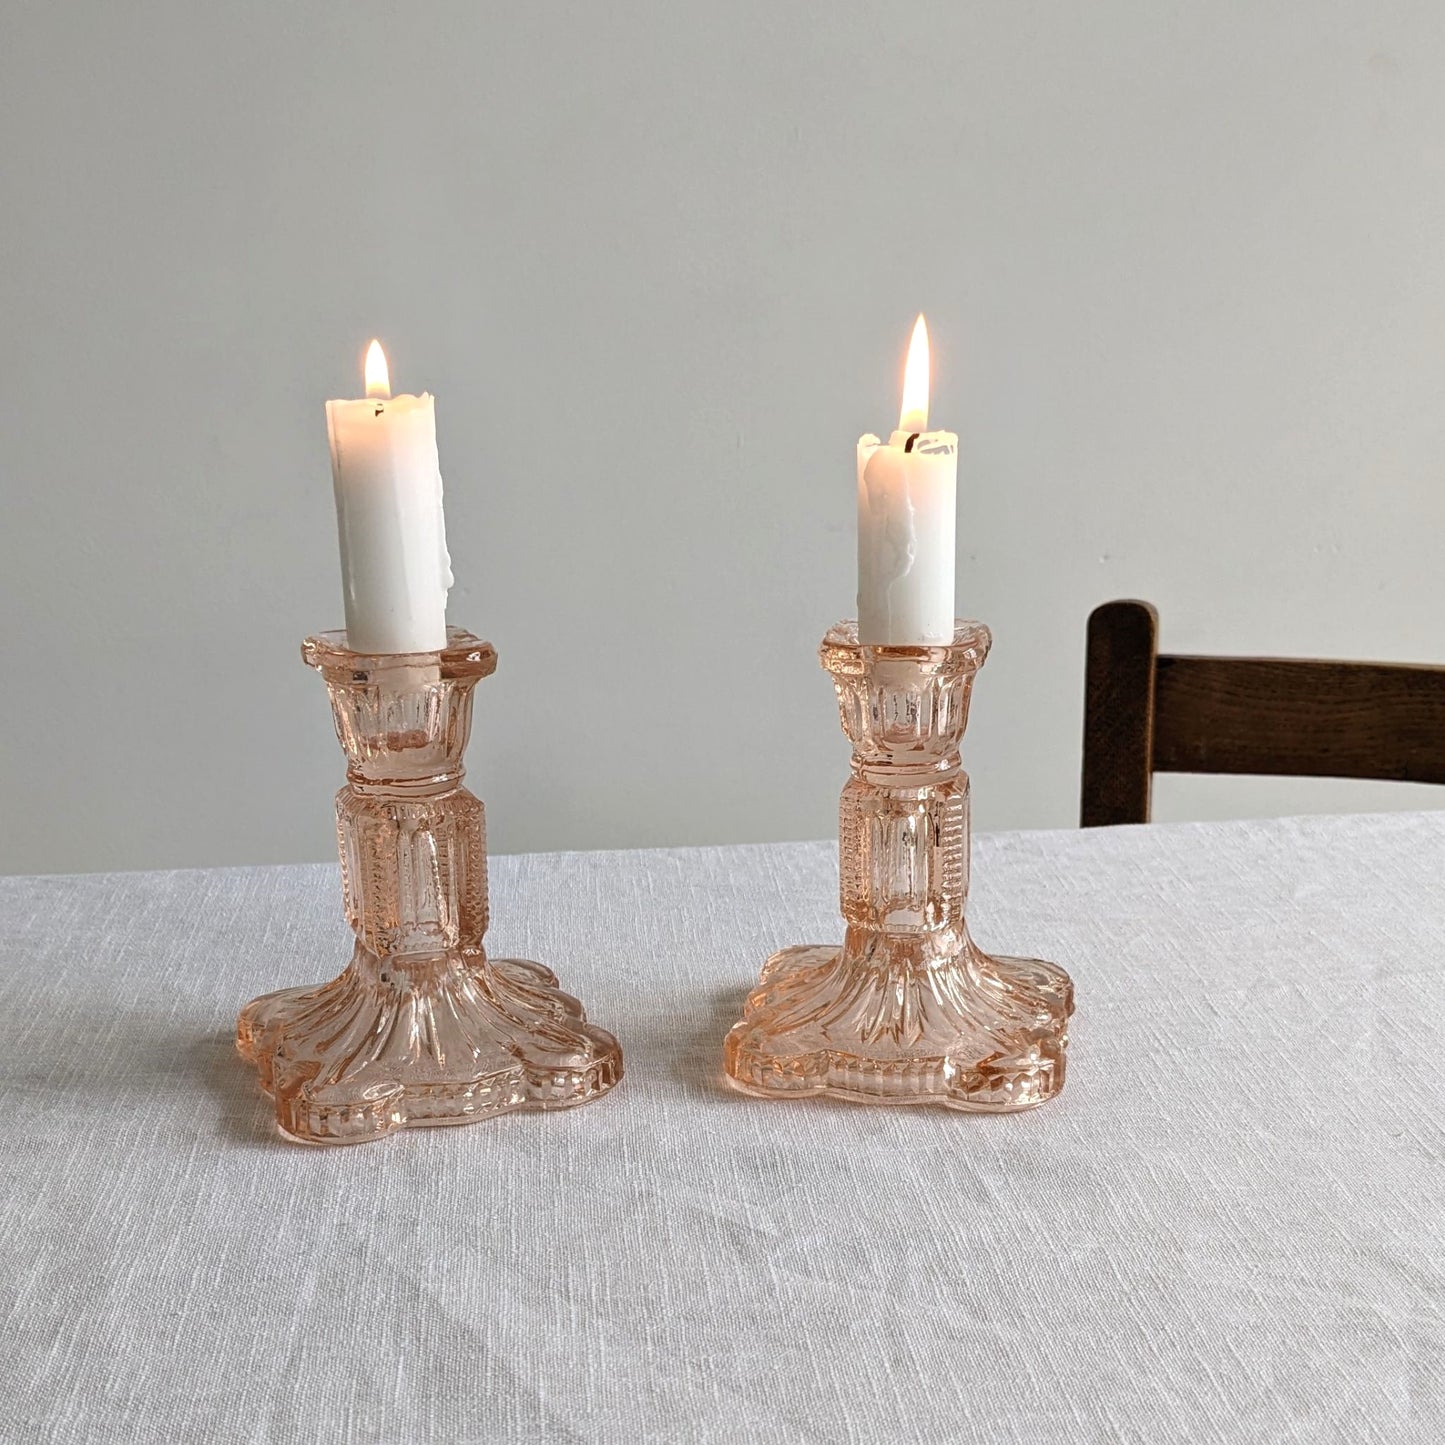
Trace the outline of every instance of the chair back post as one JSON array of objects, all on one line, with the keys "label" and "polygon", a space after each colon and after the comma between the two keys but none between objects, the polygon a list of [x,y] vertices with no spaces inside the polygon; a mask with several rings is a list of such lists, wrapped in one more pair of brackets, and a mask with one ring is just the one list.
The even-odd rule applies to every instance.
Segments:
[{"label": "chair back post", "polygon": [[1098,606],[1088,619],[1083,760],[1080,822],[1082,827],[1149,822],[1154,748],[1154,706],[1157,657],[1158,617],[1154,606],[1140,600],[1118,600]]}]

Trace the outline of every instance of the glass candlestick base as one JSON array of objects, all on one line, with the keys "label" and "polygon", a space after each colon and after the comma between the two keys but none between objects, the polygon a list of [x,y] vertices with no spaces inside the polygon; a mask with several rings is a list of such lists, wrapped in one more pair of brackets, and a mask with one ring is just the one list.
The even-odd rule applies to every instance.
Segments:
[{"label": "glass candlestick base", "polygon": [[588,1102],[609,1090],[622,1076],[622,1055],[614,1037],[587,1022],[583,1009],[542,965],[525,960],[488,958],[481,943],[489,921],[483,804],[461,786],[474,686],[496,668],[494,648],[462,630],[449,629],[447,647],[436,652],[369,656],[348,651],[345,633],[321,634],[303,643],[303,659],[322,674],[329,691],[339,739],[348,758],[348,780],[336,802],[346,918],[357,936],[350,963],[338,977],[320,986],[283,989],[254,999],[240,1012],[238,1050],[256,1066],[283,1134],[308,1143],[350,1143],[376,1139],[404,1126],[466,1124],[514,1110],[560,1108]]},{"label": "glass candlestick base", "polygon": [[840,893],[846,928],[844,944],[791,947],[770,957],[723,1049],[727,1078],[741,1092],[780,1099],[825,1093],[856,1101],[900,1104],[933,1103],[961,1110],[1004,1112],[1034,1107],[1052,1098],[1064,1085],[1068,1019],[1073,1010],[1073,985],[1063,969],[1044,960],[986,955],[970,938],[965,917],[970,855],[969,781],[959,758],[973,680],[990,647],[990,632],[978,622],[959,622],[949,645],[908,647],[861,645],[855,623],[845,621],[826,634],[819,656],[834,680],[844,730],[853,746],[852,777],[843,790],[840,813]]}]

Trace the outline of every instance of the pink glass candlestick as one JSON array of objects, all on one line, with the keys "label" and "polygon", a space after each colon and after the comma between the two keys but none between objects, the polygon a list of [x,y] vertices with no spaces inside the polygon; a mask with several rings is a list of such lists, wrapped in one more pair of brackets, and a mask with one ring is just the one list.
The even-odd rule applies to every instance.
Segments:
[{"label": "pink glass candlestick", "polygon": [[863,646],[854,623],[845,621],[826,634],[819,656],[834,680],[844,730],[853,746],[852,776],[842,792],[840,815],[840,905],[847,926],[843,946],[803,945],[771,956],[724,1046],[729,1082],[744,1092],[773,1098],[824,1094],[873,1103],[935,1103],[958,1109],[1000,1112],[1034,1107],[1053,1097],[1064,1085],[1067,1020],[1074,1006],[1071,979],[1058,965],[1034,959],[989,956],[970,939],[965,916],[970,856],[969,781],[959,758],[973,680],[990,647],[990,632],[979,623],[961,621],[949,646]]},{"label": "pink glass candlestick", "polygon": [[238,1018],[238,1049],[256,1066],[283,1133],[309,1143],[347,1143],[375,1139],[404,1126],[470,1123],[513,1110],[557,1108],[584,1103],[608,1091],[622,1075],[622,1055],[614,1037],[589,1023],[577,1001],[559,990],[555,975],[534,961],[488,958],[483,947],[488,908],[483,804],[461,785],[474,686],[497,665],[494,648],[464,631],[449,629],[446,649],[411,655],[363,655],[347,650],[345,632],[307,638],[302,657],[327,683],[338,735],[348,760],[347,782],[336,801],[346,918],[357,936],[350,963],[338,977],[321,986],[284,989],[252,1000]]}]

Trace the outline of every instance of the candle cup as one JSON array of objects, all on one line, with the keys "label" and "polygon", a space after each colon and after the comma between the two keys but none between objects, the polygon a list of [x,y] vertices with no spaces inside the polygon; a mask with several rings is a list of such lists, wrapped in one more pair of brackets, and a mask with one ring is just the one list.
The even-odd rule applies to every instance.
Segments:
[{"label": "candle cup", "polygon": [[375,1140],[402,1127],[471,1123],[517,1109],[549,1109],[582,1104],[608,1091],[622,1076],[622,1055],[614,1037],[587,1022],[580,1003],[559,990],[556,977],[538,962],[488,958],[482,945],[489,918],[483,804],[461,785],[474,686],[496,668],[495,649],[464,631],[449,628],[447,647],[433,652],[370,656],[348,650],[344,631],[311,637],[302,645],[303,660],[321,673],[329,692],[338,736],[348,760],[347,781],[335,800],[345,909],[356,940],[349,966],[328,984],[272,992],[249,1002],[238,1017],[237,1048],[256,1067],[283,1134],[310,1144]]},{"label": "candle cup", "polygon": [[723,1049],[728,1082],[745,1093],[776,1098],[827,1094],[863,1102],[899,1104],[934,1103],[961,1110],[1007,1112],[1037,1106],[1056,1095],[1064,1084],[1068,1019],[1073,1009],[1072,983],[1062,968],[1042,960],[987,955],[970,939],[965,916],[970,860],[969,780],[959,760],[972,683],[991,646],[989,630],[976,622],[958,622],[951,644],[939,646],[861,646],[856,623],[845,621],[826,634],[819,657],[834,681],[844,731],[853,746],[852,776],[843,790],[840,809],[840,896],[846,929],[844,945],[790,947],[770,957]]}]

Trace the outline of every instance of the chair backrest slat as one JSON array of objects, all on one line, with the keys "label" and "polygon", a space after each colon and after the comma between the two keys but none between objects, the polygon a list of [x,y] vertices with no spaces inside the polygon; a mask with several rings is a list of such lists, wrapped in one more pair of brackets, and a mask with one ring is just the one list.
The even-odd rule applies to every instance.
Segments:
[{"label": "chair backrest slat", "polygon": [[1445,784],[1445,666],[1301,659],[1239,658],[1159,654],[1157,611],[1145,601],[1116,601],[1097,608],[1089,619],[1081,826],[1149,821],[1153,772],[1375,778]]},{"label": "chair backrest slat", "polygon": [[1153,765],[1156,772],[1369,778],[1445,783],[1445,668],[1320,660],[1229,658],[1160,655],[1156,669]]}]

